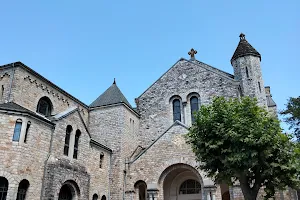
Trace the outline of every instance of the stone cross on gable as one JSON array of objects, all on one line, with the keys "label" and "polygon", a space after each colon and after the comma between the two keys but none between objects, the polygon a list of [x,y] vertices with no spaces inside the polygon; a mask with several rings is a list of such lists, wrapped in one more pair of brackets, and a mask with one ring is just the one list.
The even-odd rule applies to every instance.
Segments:
[{"label": "stone cross on gable", "polygon": [[192,56],[191,57],[191,60],[195,60],[195,54],[197,54],[197,51],[192,48],[188,53],[188,55]]}]

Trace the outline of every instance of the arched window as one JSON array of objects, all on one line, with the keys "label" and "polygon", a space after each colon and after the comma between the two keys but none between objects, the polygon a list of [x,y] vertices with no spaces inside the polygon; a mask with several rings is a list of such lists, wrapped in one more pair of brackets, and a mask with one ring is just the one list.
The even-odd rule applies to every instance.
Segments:
[{"label": "arched window", "polygon": [[28,120],[25,133],[24,142],[25,144],[27,142],[27,138],[30,126],[31,126],[31,122],[29,121]]},{"label": "arched window", "polygon": [[181,184],[179,191],[179,194],[196,194],[200,193],[201,187],[200,183],[198,181],[190,179],[189,179],[185,181]]},{"label": "arched window", "polygon": [[68,125],[66,129],[65,141],[64,148],[64,155],[68,156],[69,150],[69,148],[70,136],[73,129],[72,130],[72,126]]},{"label": "arched window", "polygon": [[99,167],[102,168],[103,166],[104,153],[102,151],[100,154],[100,158]]},{"label": "arched window", "polygon": [[181,121],[181,107],[180,103],[181,104],[179,99],[175,99],[174,101],[173,99],[173,121],[175,122],[176,120]]},{"label": "arched window", "polygon": [[98,195],[96,194],[94,194],[92,198],[92,200],[98,200]]},{"label": "arched window", "polygon": [[106,196],[104,194],[101,198],[101,200],[106,200]]},{"label": "arched window", "polygon": [[191,114],[192,124],[195,120],[195,115],[194,117],[195,111],[196,113],[199,109],[199,106],[198,97],[194,96],[190,98]]},{"label": "arched window", "polygon": [[8,189],[8,180],[5,178],[0,176],[0,200],[6,200],[7,193]]},{"label": "arched window", "polygon": [[21,119],[17,119],[17,121],[16,121],[14,130],[13,139],[11,140],[15,141],[19,141],[21,133],[22,124],[22,120]]},{"label": "arched window", "polygon": [[140,180],[136,182],[134,186],[138,193],[139,197],[138,199],[141,200],[146,200],[147,198],[147,185],[144,181]]},{"label": "arched window", "polygon": [[249,78],[248,66],[247,68],[246,66],[246,77]]},{"label": "arched window", "polygon": [[17,200],[25,200],[27,191],[29,187],[29,183],[28,180],[24,179],[25,180],[22,180],[19,184],[17,196]]},{"label": "arched window", "polygon": [[43,115],[47,116],[51,115],[52,108],[52,104],[49,98],[47,97],[42,97],[39,101],[37,107],[37,112]]},{"label": "arched window", "polygon": [[78,149],[79,139],[81,134],[80,130],[77,130],[76,133],[75,138],[74,149],[73,158],[77,159],[78,155]]}]

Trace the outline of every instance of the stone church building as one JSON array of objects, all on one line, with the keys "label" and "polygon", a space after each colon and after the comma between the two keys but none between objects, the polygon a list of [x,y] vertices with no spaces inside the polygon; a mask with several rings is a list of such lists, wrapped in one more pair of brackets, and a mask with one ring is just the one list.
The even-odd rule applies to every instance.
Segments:
[{"label": "stone church building", "polygon": [[[0,66],[0,200],[148,200],[242,200],[242,194],[238,185],[230,187],[226,185],[215,183],[202,171],[198,170],[194,155],[184,138],[194,119],[192,114],[203,104],[209,104],[215,96],[224,96],[230,98],[235,98],[245,95],[257,98],[260,105],[266,107],[272,113],[276,114],[276,105],[271,96],[269,87],[265,87],[260,66],[261,56],[245,39],[245,35],[241,34],[239,43],[231,59],[234,74],[230,74],[195,59],[196,50],[189,51],[190,59],[181,58],[165,73],[135,100],[136,106],[130,104],[120,90],[115,82],[89,106],[85,104],[21,62]],[[296,194],[291,190],[277,193],[277,199],[297,199]]]}]

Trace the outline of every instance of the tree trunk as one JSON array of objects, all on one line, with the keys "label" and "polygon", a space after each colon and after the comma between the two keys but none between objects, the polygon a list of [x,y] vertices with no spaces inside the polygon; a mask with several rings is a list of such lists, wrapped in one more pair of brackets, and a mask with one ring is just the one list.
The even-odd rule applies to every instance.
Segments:
[{"label": "tree trunk", "polygon": [[240,184],[242,191],[245,200],[256,200],[258,193],[258,189],[254,190],[253,188],[256,188],[254,187],[251,189],[248,184],[242,183],[240,183]]}]

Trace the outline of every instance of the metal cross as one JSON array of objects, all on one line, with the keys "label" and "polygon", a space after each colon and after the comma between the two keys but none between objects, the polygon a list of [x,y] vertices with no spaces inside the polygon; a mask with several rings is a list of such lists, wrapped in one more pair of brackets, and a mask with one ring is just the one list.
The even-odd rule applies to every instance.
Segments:
[{"label": "metal cross", "polygon": [[192,56],[191,57],[191,60],[194,60],[195,58],[195,54],[197,54],[197,51],[192,48],[188,53],[188,55]]}]

